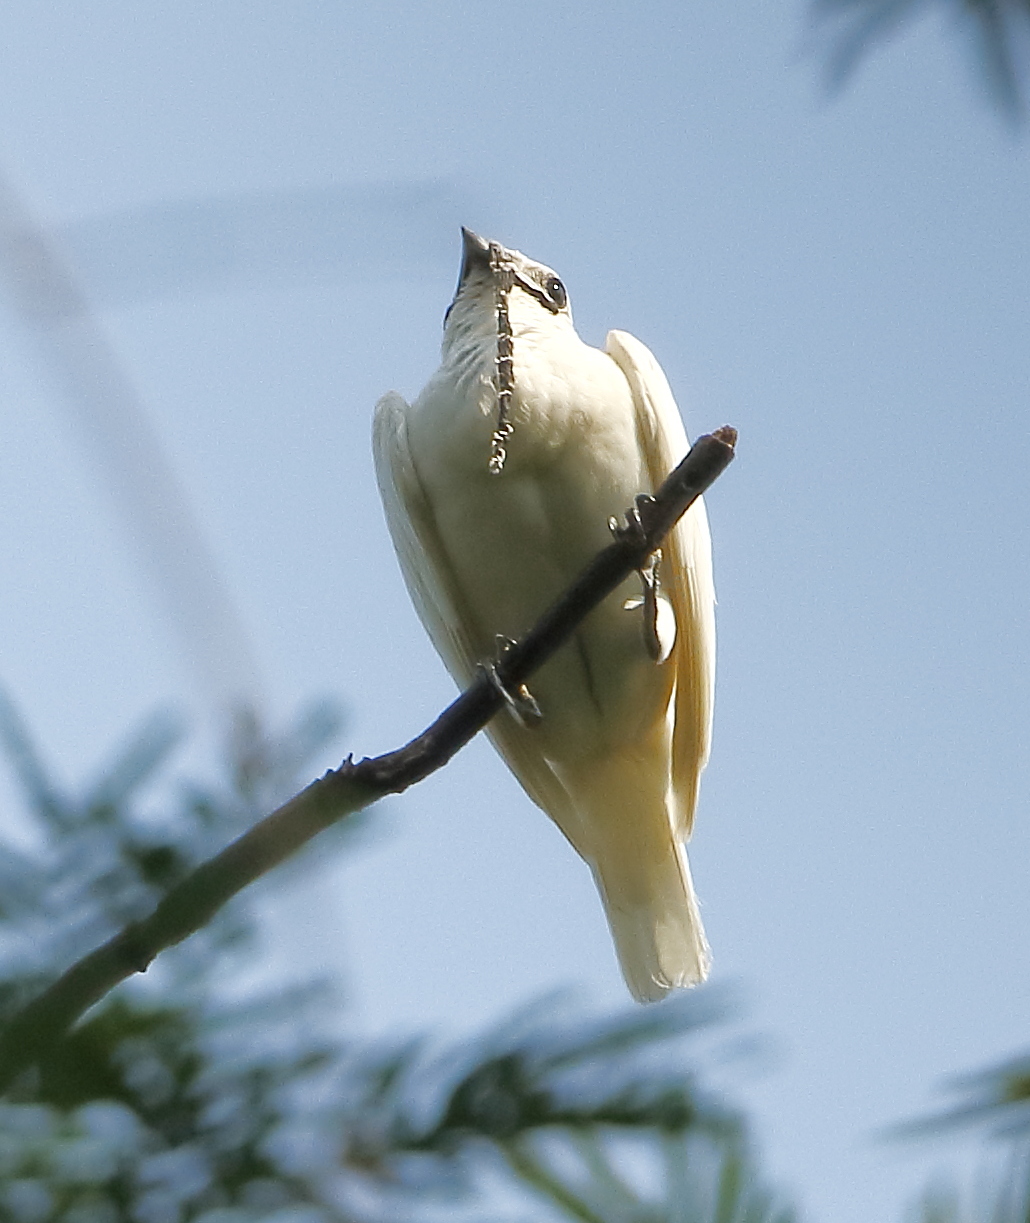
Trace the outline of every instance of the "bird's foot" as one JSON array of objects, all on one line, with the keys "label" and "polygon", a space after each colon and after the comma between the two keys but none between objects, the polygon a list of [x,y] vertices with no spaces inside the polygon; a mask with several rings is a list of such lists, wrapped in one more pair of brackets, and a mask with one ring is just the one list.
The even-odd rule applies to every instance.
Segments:
[{"label": "bird's foot", "polygon": [[633,507],[626,511],[624,525],[615,517],[610,517],[608,521],[609,529],[614,537],[618,540],[629,538],[634,543],[643,544],[646,534],[642,519],[642,509],[653,502],[654,498],[646,494],[638,494],[635,498]]},{"label": "bird's foot", "polygon": [[642,596],[629,599],[622,605],[626,611],[642,611],[641,625],[644,648],[649,658],[657,664],[664,663],[670,655],[675,642],[676,632],[675,614],[667,597],[662,593],[659,578],[659,568],[662,558],[661,550],[657,550],[650,555],[646,564],[638,571],[643,587]]},{"label": "bird's foot", "polygon": [[[538,704],[525,684],[521,684],[514,690],[507,687],[501,679],[497,667],[497,661],[480,664],[492,685],[502,697],[507,708],[518,723],[526,729],[533,729],[541,722],[543,716]],[[516,644],[511,638],[498,634],[496,637],[498,662]]]},{"label": "bird's foot", "polygon": [[638,571],[643,586],[642,597],[643,629],[644,645],[649,657],[656,662],[661,661],[665,654],[658,627],[658,600],[660,587],[659,568],[662,558],[661,549],[656,549],[650,556],[645,566]]}]

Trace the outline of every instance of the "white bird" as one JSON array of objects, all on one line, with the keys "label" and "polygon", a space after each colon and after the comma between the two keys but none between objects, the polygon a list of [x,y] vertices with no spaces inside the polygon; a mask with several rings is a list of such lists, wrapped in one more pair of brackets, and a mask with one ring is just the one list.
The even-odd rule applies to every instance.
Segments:
[{"label": "white bird", "polygon": [[[598,551],[611,541],[609,519],[623,514],[639,492],[652,492],[687,451],[686,434],[665,376],[649,350],[625,332],[610,331],[604,352],[581,342],[574,328],[565,287],[552,270],[463,229],[464,251],[457,293],[445,318],[441,365],[412,406],[391,391],[377,403],[373,432],[376,470],[391,535],[412,600],[437,650],[461,688],[497,656],[499,638],[519,639]],[[630,579],[595,609],[530,682],[490,724],[486,732],[529,796],[552,818],[593,871],[628,988],[642,1002],[705,980],[711,962],[683,842],[691,833],[700,777],[709,755],[713,702],[715,637],[711,544],[704,504],[698,499],[663,544],[657,600],[641,598],[640,580]],[[535,697],[540,718],[518,717]]]}]

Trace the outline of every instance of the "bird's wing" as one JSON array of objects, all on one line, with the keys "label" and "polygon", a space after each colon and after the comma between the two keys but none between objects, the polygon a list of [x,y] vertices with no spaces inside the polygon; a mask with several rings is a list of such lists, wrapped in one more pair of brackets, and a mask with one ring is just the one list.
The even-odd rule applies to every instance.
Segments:
[{"label": "bird's wing", "polygon": [[436,649],[461,688],[471,683],[476,663],[460,619],[455,598],[456,585],[448,559],[439,539],[434,517],[411,457],[407,432],[408,405],[401,396],[392,391],[382,397],[376,405],[373,428],[373,451],[375,470],[389,530],[413,604]]},{"label": "bird's wing", "polygon": [[[714,697],[715,639],[714,605],[715,599],[709,527],[703,500],[699,497],[665,540],[660,575],[662,590],[672,603],[678,631],[670,662],[676,674],[673,747],[673,789],[679,799],[678,830],[685,837],[691,832],[701,773],[709,756]],[[638,433],[653,487],[657,487],[688,451],[688,440],[675,401],[664,374],[650,350],[624,331],[609,332],[605,349],[628,379],[637,412]]]},{"label": "bird's wing", "polygon": [[[376,474],[390,533],[412,601],[434,645],[455,681],[464,689],[473,681],[479,659],[475,656],[462,620],[463,596],[438,531],[431,505],[420,481],[409,448],[407,428],[408,405],[399,394],[390,392],[377,402],[373,428],[373,451]],[[534,742],[532,731],[521,727],[507,712],[500,713],[487,727],[488,735],[531,799],[554,819],[574,844],[577,819],[568,795]]]}]

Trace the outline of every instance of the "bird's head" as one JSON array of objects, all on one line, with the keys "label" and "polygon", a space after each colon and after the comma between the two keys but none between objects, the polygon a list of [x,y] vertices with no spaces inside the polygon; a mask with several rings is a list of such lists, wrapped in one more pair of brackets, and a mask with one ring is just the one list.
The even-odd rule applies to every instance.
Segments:
[{"label": "bird's head", "polygon": [[506,296],[512,331],[516,336],[561,328],[571,328],[571,313],[568,295],[562,282],[552,269],[529,259],[520,252],[488,241],[463,226],[463,251],[458,283],[454,298],[444,317],[444,348],[456,341],[495,336],[497,328],[497,292],[499,287],[508,286]]}]

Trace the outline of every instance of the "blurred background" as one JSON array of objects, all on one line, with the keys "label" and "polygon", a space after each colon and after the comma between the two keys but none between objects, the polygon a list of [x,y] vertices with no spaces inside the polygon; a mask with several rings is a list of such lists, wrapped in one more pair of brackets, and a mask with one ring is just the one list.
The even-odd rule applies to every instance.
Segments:
[{"label": "blurred background", "polygon": [[[189,721],[191,768],[219,758],[221,715],[243,702],[276,727],[317,696],[344,709],[344,732],[311,760],[308,773],[408,740],[451,698],[452,688],[409,606],[382,519],[369,453],[372,404],[388,388],[413,397],[436,366],[441,322],[456,280],[462,223],[555,267],[568,286],[580,335],[600,346],[610,326],[637,334],[665,367],[692,435],[729,422],[741,431],[738,460],[709,495],[720,606],[716,731],[691,856],[715,957],[714,985],[736,984],[747,1030],[766,1039],[732,1087],[752,1115],[770,1177],[788,1187],[806,1220],[898,1218],[918,1187],[965,1152],[880,1142],[882,1128],[935,1108],[946,1076],[1010,1055],[1030,1034],[1026,601],[1028,597],[1030,163],[1012,83],[970,5],[780,3],[587,5],[241,3],[151,5],[7,4],[0,26],[0,680],[66,786],[79,787],[154,708],[175,708]],[[480,739],[441,773],[386,806],[358,851],[316,845],[304,868],[258,898],[263,940],[250,976],[276,989],[321,974],[341,980],[348,1026],[369,1033],[473,1031],[541,992],[568,985],[600,1010],[624,1006],[624,991],[589,874]],[[32,845],[11,775],[0,783],[7,839]],[[891,36],[847,72],[864,23]]]}]

